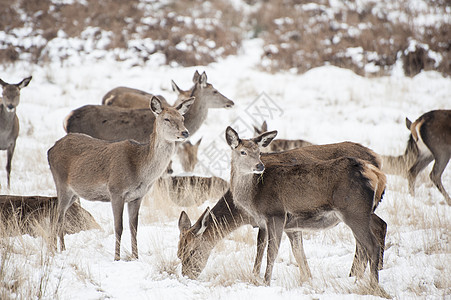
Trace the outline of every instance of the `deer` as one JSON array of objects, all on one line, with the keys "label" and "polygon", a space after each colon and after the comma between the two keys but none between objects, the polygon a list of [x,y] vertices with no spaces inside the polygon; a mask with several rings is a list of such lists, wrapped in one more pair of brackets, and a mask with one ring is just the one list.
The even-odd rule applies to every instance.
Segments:
[{"label": "deer", "polygon": [[[147,109],[149,105],[149,99],[152,99],[153,94],[145,92],[141,90],[127,87],[120,86],[113,89],[106,93],[102,99],[102,105],[113,106],[125,108],[143,108]],[[160,95],[155,95],[160,99],[164,105],[169,105],[164,97]],[[181,99],[185,99],[189,97],[185,97]],[[189,96],[188,94],[184,96]]]},{"label": "deer", "polygon": [[[278,152],[286,150],[289,150],[302,147],[313,145],[313,144],[307,141],[301,139],[297,140],[285,139],[276,139],[266,148],[263,149],[264,152]],[[257,126],[253,126],[254,128],[254,133],[257,135],[261,134],[268,131],[267,121],[264,121],[259,129]]]},{"label": "deer", "polygon": [[[193,279],[197,278],[205,266],[211,251],[220,240],[238,227],[249,224],[256,227],[256,223],[246,212],[235,205],[229,189],[212,209],[207,208],[192,227],[191,222],[186,212],[182,211],[179,220],[179,229],[180,233],[178,249],[178,255],[182,263],[182,274]],[[296,164],[298,156],[309,157],[313,159],[328,160],[344,156],[351,156],[361,158],[378,169],[382,163],[380,157],[370,149],[357,143],[346,142],[326,145],[315,145],[282,152],[278,156],[286,163]],[[299,267],[301,276],[301,283],[311,277],[311,272],[305,258],[302,242],[302,231],[284,231],[289,237],[293,253]],[[381,259],[379,263],[379,269],[383,268],[383,252],[385,245],[386,223],[376,215],[372,214],[371,229],[376,236],[381,247]],[[357,242],[355,255],[349,276],[361,277],[366,267],[367,260],[361,250],[361,246]],[[254,264],[253,272],[256,277],[260,272],[266,240],[265,231],[260,229],[257,238],[257,253]]]},{"label": "deer", "polygon": [[8,190],[10,187],[11,164],[19,132],[19,120],[16,114],[16,109],[20,101],[20,90],[25,87],[30,83],[32,76],[30,76],[25,78],[20,82],[16,84],[7,83],[0,78],[0,83],[2,86],[2,94],[0,106],[0,150],[7,150],[7,165],[6,163],[7,180]]},{"label": "deer", "polygon": [[226,141],[232,150],[230,186],[235,204],[252,216],[260,230],[267,230],[267,263],[264,279],[265,284],[270,284],[274,262],[277,256],[283,230],[326,229],[342,221],[351,229],[356,239],[356,244],[362,247],[361,254],[368,259],[370,266],[370,284],[373,289],[379,288],[379,266],[381,247],[372,229],[373,213],[380,202],[385,189],[386,179],[384,174],[377,168],[363,160],[352,157],[341,157],[326,161],[298,156],[295,164],[279,158],[279,153],[261,154],[261,148],[267,147],[277,134],[277,131],[266,132],[251,139],[240,139],[237,132],[229,126],[226,130]]},{"label": "deer", "polygon": [[152,97],[150,104],[150,110],[155,114],[153,130],[148,143],[142,144],[132,140],[113,142],[97,139],[84,134],[70,133],[56,142],[48,151],[48,160],[53,178],[56,186],[58,201],[58,213],[55,239],[54,243],[56,247],[56,236],[60,241],[60,251],[65,251],[64,234],[65,212],[79,198],[95,201],[108,201],[112,203],[115,235],[116,239],[114,260],[120,260],[120,247],[123,228],[122,218],[125,202],[128,206],[129,222],[131,234],[132,258],[138,259],[137,237],[138,221],[138,213],[143,197],[167,168],[169,162],[176,150],[176,143],[183,141],[190,136],[184,124],[183,116],[193,104],[195,98],[190,98],[175,107],[164,107],[158,97]]},{"label": "deer", "polygon": [[193,176],[162,176],[156,183],[153,190],[153,198],[171,199],[170,200],[179,206],[185,207],[198,206],[202,204],[207,200],[216,199],[225,193],[229,187],[228,182],[220,177],[212,176],[213,177]]},{"label": "deer", "polygon": [[[154,114],[147,109],[128,109],[103,105],[86,105],[71,112],[66,118],[64,122],[64,128],[67,133],[84,133],[93,137],[105,140],[112,141],[131,139],[141,143],[145,143],[149,141],[149,137],[153,129]],[[230,108],[235,104],[219,92],[211,84],[207,82],[207,76],[204,71],[201,75],[196,71],[193,78],[194,85],[190,91],[190,96],[195,98],[194,103],[185,115],[185,126],[192,136],[200,127],[207,117],[209,108]],[[180,89],[180,95],[184,95]],[[180,105],[176,101],[175,106]]]},{"label": "deer", "polygon": [[409,192],[413,196],[415,193],[415,183],[417,175],[434,160],[434,165],[429,176],[431,180],[438,189],[445,199],[448,205],[451,205],[451,199],[444,187],[442,183],[441,177],[451,157],[451,110],[433,110],[422,115],[412,123],[407,117],[405,121],[406,126],[410,133],[406,148],[403,155],[395,156],[382,156],[383,163],[382,170],[390,174],[400,175],[408,179]]},{"label": "deer", "polygon": [[197,157],[199,147],[202,140],[202,138],[201,137],[194,145],[189,141],[187,141],[183,143],[179,146],[177,150],[177,154],[179,158],[184,172],[193,172],[196,165],[198,161],[198,155]]}]

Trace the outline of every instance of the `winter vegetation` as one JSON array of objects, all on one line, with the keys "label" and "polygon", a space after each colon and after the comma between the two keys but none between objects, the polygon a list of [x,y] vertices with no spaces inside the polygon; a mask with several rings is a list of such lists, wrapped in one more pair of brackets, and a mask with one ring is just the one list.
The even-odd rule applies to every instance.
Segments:
[{"label": "winter vegetation", "polygon": [[[113,261],[115,237],[111,203],[80,200],[81,207],[89,213],[84,222],[97,221],[95,225],[65,236],[66,251],[53,250],[53,216],[49,213],[25,223],[30,233],[24,233],[21,211],[8,212],[8,217],[0,214],[0,299],[329,299],[380,298],[371,290],[368,267],[362,281],[348,276],[354,256],[355,240],[351,230],[342,223],[327,231],[304,231],[304,247],[312,278],[303,283],[287,237],[283,235],[270,286],[263,284],[265,258],[259,276],[254,276],[252,269],[256,252],[257,229],[247,224],[225,236],[214,248],[203,271],[197,279],[185,278],[177,252],[179,235],[178,220],[182,210],[194,221],[209,207],[214,207],[224,189],[223,181],[229,181],[231,152],[223,133],[230,124],[244,138],[254,137],[254,127],[266,121],[269,130],[278,130],[277,138],[305,140],[317,145],[353,140],[383,155],[399,156],[404,153],[410,133],[405,124],[406,117],[413,121],[430,110],[451,109],[451,7],[447,1],[402,0],[398,1],[299,1],[293,0],[175,1],[134,0],[130,1],[52,0],[22,1],[2,1],[0,8],[0,78],[7,83],[18,83],[29,75],[34,78],[21,90],[16,112],[20,126],[13,159],[9,189],[6,170],[7,152],[0,150],[0,195],[34,195],[56,197],[56,191],[46,153],[64,135],[63,121],[72,110],[88,104],[100,104],[104,95],[114,87],[125,86],[164,96],[171,105],[178,98],[171,85],[171,79],[183,90],[192,88],[195,71],[206,72],[210,84],[236,105],[229,109],[210,109],[206,121],[190,139],[193,144],[202,137],[198,150],[198,162],[192,173],[184,172],[179,157],[173,156],[174,176],[216,176],[217,186],[195,180],[184,190],[181,179],[171,184],[166,177],[145,196],[140,211],[138,238],[139,259],[133,259],[128,215],[125,211],[120,261]],[[399,299],[413,298],[444,299],[451,295],[451,207],[430,179],[431,164],[417,177],[414,196],[410,194],[407,178],[387,173],[387,189],[375,213],[388,224],[383,269],[379,271],[379,284],[391,297]],[[451,193],[451,168],[449,163],[442,176],[443,186]]]}]

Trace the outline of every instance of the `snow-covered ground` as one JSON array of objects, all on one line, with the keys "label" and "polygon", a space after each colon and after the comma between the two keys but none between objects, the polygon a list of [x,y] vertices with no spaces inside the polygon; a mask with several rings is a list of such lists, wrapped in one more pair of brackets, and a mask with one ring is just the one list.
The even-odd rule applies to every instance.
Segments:
[{"label": "snow-covered ground", "polygon": [[[404,124],[405,116],[413,120],[431,109],[451,109],[451,79],[434,72],[423,72],[413,78],[408,78],[395,71],[391,77],[363,78],[348,70],[330,66],[313,69],[302,75],[287,73],[268,74],[254,67],[260,58],[262,42],[257,39],[244,42],[241,54],[207,66],[180,68],[148,64],[144,67],[131,66],[127,61],[121,63],[111,59],[70,61],[40,66],[18,63],[10,67],[0,66],[0,78],[8,82],[18,82],[26,76],[34,75],[30,85],[22,90],[20,104],[17,110],[21,127],[13,163],[11,191],[6,189],[6,152],[0,152],[0,194],[35,195],[56,195],[45,152],[65,133],[62,126],[63,119],[71,110],[86,104],[99,104],[103,95],[112,88],[122,85],[162,94],[170,101],[176,100],[169,83],[172,78],[183,90],[191,87],[194,70],[206,71],[209,82],[236,104],[232,110],[211,110],[208,119],[192,139],[203,137],[196,174],[205,175],[213,174],[229,179],[228,149],[223,132],[228,125],[239,128],[241,135],[251,137],[252,127],[267,119],[270,129],[278,129],[280,138],[304,139],[319,144],[349,140],[362,143],[380,154],[398,155],[403,153],[409,134]],[[270,288],[254,282],[252,275],[256,231],[249,227],[243,227],[220,243],[212,254],[206,267],[197,281],[182,277],[180,262],[176,255],[178,238],[177,215],[184,209],[150,211],[149,205],[142,206],[138,236],[139,260],[130,261],[130,235],[125,214],[121,261],[113,262],[114,237],[111,204],[82,200],[82,206],[92,213],[103,230],[93,230],[66,236],[66,251],[49,256],[42,239],[26,236],[10,238],[12,249],[9,260],[2,256],[11,284],[20,279],[47,299],[265,299],[317,298],[326,299],[363,297],[365,285],[348,276],[354,253],[354,239],[349,228],[342,224],[328,231],[306,234],[304,246],[314,279],[301,285],[299,275],[287,238],[283,237]],[[402,299],[419,297],[441,299],[451,296],[451,209],[425,174],[418,178],[415,198],[408,194],[406,179],[388,175],[388,187],[383,200],[376,212],[388,223],[384,268],[380,273],[380,284],[391,296]],[[190,219],[196,219],[207,205],[214,206],[214,200],[190,211]],[[443,174],[443,184],[451,193],[451,166]],[[176,162],[175,169],[180,172],[180,167]]]}]

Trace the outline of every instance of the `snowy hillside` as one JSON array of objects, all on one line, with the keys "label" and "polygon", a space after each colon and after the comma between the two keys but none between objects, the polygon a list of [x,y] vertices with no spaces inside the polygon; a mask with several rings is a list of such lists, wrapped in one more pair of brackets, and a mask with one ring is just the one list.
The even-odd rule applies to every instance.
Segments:
[{"label": "snowy hillside", "polygon": [[[3,78],[15,83],[31,73],[34,77],[29,86],[22,90],[22,100],[18,109],[21,127],[13,165],[11,191],[6,190],[6,171],[0,170],[1,194],[56,195],[46,157],[46,150],[64,134],[61,122],[71,110],[87,103],[100,103],[101,97],[112,87],[123,85],[163,94],[171,101],[176,97],[169,89],[171,78],[183,88],[189,88],[194,70],[206,71],[210,83],[237,104],[233,109],[211,111],[207,121],[193,138],[204,137],[200,152],[201,164],[195,172],[202,175],[213,173],[228,179],[229,171],[213,167],[218,165],[206,159],[206,152],[214,144],[217,151],[229,152],[222,134],[228,124],[242,129],[243,135],[252,136],[246,128],[261,121],[255,111],[258,106],[272,129],[278,129],[280,137],[305,139],[315,143],[328,143],[347,140],[359,142],[382,154],[402,154],[409,134],[404,125],[405,116],[413,120],[430,109],[450,108],[451,80],[433,72],[424,72],[412,78],[397,76],[367,79],[356,75],[350,71],[334,67],[321,67],[300,75],[285,73],[267,74],[253,67],[261,51],[261,40],[253,40],[245,43],[241,54],[205,67],[182,68],[158,67],[134,67],[113,61],[93,62],[87,61],[68,66],[53,64],[42,67],[20,64],[0,70]],[[138,239],[140,259],[129,262],[130,241],[127,224],[124,231],[122,261],[113,262],[114,233],[110,203],[82,202],[82,206],[92,213],[103,229],[66,236],[67,251],[48,255],[44,240],[27,236],[3,239],[2,243],[12,246],[11,254],[2,256],[4,271],[2,289],[21,284],[16,294],[2,291],[6,296],[23,298],[22,289],[28,288],[33,296],[42,289],[42,298],[79,299],[161,299],[165,298],[204,299],[265,299],[305,297],[312,298],[350,298],[365,293],[365,284],[348,277],[354,251],[354,240],[350,230],[342,224],[331,230],[305,234],[305,251],[314,276],[310,282],[299,285],[299,274],[285,236],[276,264],[271,288],[254,283],[251,271],[255,249],[256,230],[244,226],[217,246],[199,280],[190,280],[181,276],[181,267],[176,255],[178,235],[177,218],[182,209],[170,203],[155,211],[150,203],[142,207]],[[388,190],[377,212],[388,224],[384,270],[380,272],[380,285],[392,296],[398,298],[425,297],[442,298],[450,293],[450,208],[426,176],[419,176],[416,197],[411,197],[407,191],[407,181],[397,176],[388,176]],[[208,206],[214,206],[215,200],[187,211],[193,220]],[[451,188],[451,170],[449,165],[443,177],[444,187]],[[2,165],[6,160],[6,154],[1,152]],[[221,167],[228,168],[228,163],[218,162]]]}]

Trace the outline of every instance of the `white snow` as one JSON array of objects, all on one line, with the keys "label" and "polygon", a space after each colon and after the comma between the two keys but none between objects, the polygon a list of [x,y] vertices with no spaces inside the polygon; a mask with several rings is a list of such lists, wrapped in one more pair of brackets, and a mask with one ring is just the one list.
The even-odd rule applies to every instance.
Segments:
[{"label": "white snow", "polygon": [[[209,65],[186,68],[172,68],[150,59],[145,66],[131,66],[130,61],[118,62],[105,53],[101,59],[76,57],[65,62],[52,62],[44,67],[22,63],[11,66],[0,66],[0,78],[8,82],[18,82],[26,76],[34,75],[30,85],[22,90],[20,104],[17,110],[21,127],[13,162],[11,191],[6,190],[6,152],[0,152],[0,192],[21,195],[56,195],[54,184],[47,164],[46,151],[65,134],[61,123],[69,111],[86,104],[100,104],[102,96],[111,89],[120,85],[132,87],[163,95],[170,101],[176,100],[169,83],[172,78],[183,90],[191,87],[194,70],[206,71],[209,80],[219,91],[236,103],[232,110],[212,110],[202,128],[191,138],[195,141],[203,136],[200,152],[205,168],[198,166],[196,173],[201,175],[214,174],[229,179],[228,160],[207,161],[205,152],[214,144],[219,153],[230,155],[223,134],[228,124],[239,128],[244,137],[252,135],[251,125],[259,125],[266,118],[270,129],[278,129],[280,138],[304,139],[316,143],[330,143],[348,140],[362,143],[381,154],[402,155],[409,134],[404,125],[405,116],[413,120],[431,109],[451,109],[451,79],[434,72],[423,72],[413,78],[401,76],[370,78],[360,77],[351,71],[330,66],[313,69],[301,75],[284,72],[271,74],[260,71],[254,64],[260,59],[262,40],[252,40],[244,42],[242,53]],[[139,260],[129,261],[130,237],[126,213],[124,217],[125,227],[122,242],[122,261],[113,262],[114,234],[110,203],[82,201],[82,206],[92,213],[102,228],[66,236],[66,251],[48,256],[43,239],[27,236],[11,238],[12,243],[18,250],[13,252],[15,265],[8,265],[9,271],[22,273],[32,286],[44,282],[42,299],[261,299],[348,299],[361,298],[363,284],[348,276],[354,253],[354,240],[350,230],[342,224],[328,231],[306,234],[304,246],[313,277],[311,281],[300,285],[298,271],[291,254],[288,240],[284,236],[270,287],[255,284],[251,279],[256,233],[251,227],[241,228],[218,245],[198,281],[181,276],[181,266],[176,254],[178,238],[177,215],[165,214],[166,210],[150,211],[148,206],[142,206],[138,237]],[[383,200],[376,212],[388,223],[384,269],[380,273],[380,284],[391,296],[402,299],[411,298],[443,299],[451,295],[451,255],[449,246],[451,241],[451,210],[427,176],[419,176],[415,198],[408,194],[406,180],[396,176],[388,176],[388,187]],[[445,187],[451,192],[451,169],[448,165],[442,178]],[[195,220],[207,205],[214,206],[215,200],[189,212],[191,219]],[[39,257],[48,257],[49,263],[43,267]],[[145,216],[150,214],[160,221],[149,221]],[[27,256],[19,249],[29,249]]]}]

